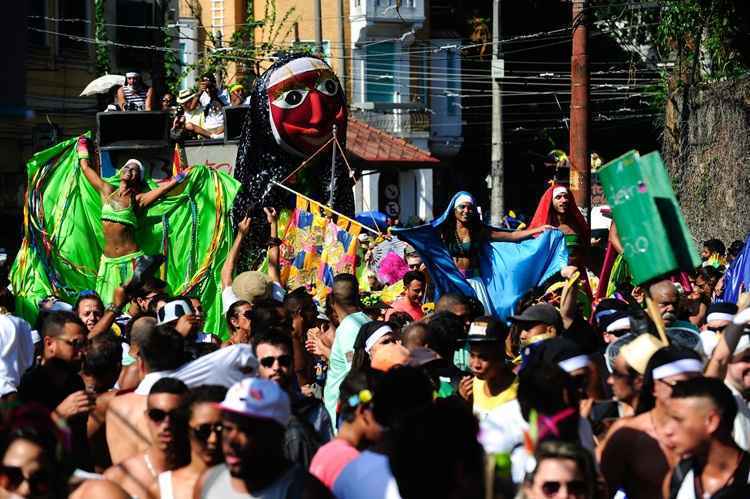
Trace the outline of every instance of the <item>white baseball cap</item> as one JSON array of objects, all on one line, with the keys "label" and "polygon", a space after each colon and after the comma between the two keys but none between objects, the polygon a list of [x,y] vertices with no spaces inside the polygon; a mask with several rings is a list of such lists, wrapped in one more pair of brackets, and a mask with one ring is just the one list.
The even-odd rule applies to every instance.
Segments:
[{"label": "white baseball cap", "polygon": [[186,301],[182,299],[177,299],[166,303],[162,308],[157,311],[157,326],[169,323],[177,320],[184,315],[193,314],[192,306]]},{"label": "white baseball cap", "polygon": [[226,395],[224,401],[219,404],[220,409],[251,417],[274,420],[284,427],[288,424],[291,414],[289,396],[282,390],[276,382],[253,377],[248,377],[231,386]]}]

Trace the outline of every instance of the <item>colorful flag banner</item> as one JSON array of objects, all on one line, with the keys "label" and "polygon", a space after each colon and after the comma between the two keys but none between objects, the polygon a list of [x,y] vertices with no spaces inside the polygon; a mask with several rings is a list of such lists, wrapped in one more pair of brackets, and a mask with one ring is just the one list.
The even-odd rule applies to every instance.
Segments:
[{"label": "colorful flag banner", "polygon": [[297,196],[294,210],[290,216],[281,240],[280,259],[282,281],[286,283],[286,288],[290,290],[303,286],[311,290],[319,300],[325,297],[333,283],[333,278],[340,273],[355,273],[357,241],[361,226],[341,217],[338,221],[333,221],[333,216],[327,208],[319,203]]}]

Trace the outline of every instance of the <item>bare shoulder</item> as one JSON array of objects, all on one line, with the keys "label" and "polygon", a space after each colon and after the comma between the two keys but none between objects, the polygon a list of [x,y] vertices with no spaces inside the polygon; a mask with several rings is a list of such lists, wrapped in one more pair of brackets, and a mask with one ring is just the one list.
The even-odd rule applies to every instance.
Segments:
[{"label": "bare shoulder", "polygon": [[117,483],[123,479],[127,474],[125,466],[125,462],[116,464],[107,469],[102,475],[107,479]]},{"label": "bare shoulder", "polygon": [[112,480],[107,479],[103,480],[89,480],[80,485],[70,496],[71,499],[90,499],[94,498],[121,499],[129,499],[130,497],[122,487]]}]

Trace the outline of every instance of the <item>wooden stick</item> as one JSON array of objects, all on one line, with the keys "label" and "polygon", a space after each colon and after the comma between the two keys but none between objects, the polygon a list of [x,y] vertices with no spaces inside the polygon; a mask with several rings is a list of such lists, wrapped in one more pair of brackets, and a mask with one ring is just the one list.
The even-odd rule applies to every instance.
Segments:
[{"label": "wooden stick", "polygon": [[271,184],[283,189],[300,197],[312,203],[318,204],[324,207],[324,209],[350,222],[351,223],[361,227],[361,228],[374,234],[380,236],[385,236],[380,232],[376,231],[339,212],[292,189],[274,180],[270,180]]},{"label": "wooden stick", "polygon": [[665,325],[660,312],[658,308],[651,298],[648,287],[644,288],[647,307],[649,314],[657,329],[657,331],[662,342],[666,346],[670,345],[667,335]]}]

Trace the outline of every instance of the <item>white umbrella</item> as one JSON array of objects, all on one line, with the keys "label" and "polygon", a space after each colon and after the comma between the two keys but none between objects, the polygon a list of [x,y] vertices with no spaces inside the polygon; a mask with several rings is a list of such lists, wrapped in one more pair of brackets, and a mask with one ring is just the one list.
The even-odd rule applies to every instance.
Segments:
[{"label": "white umbrella", "polygon": [[108,74],[97,78],[90,82],[81,93],[80,96],[91,96],[97,94],[108,92],[113,86],[125,84],[125,76],[112,74]]}]

